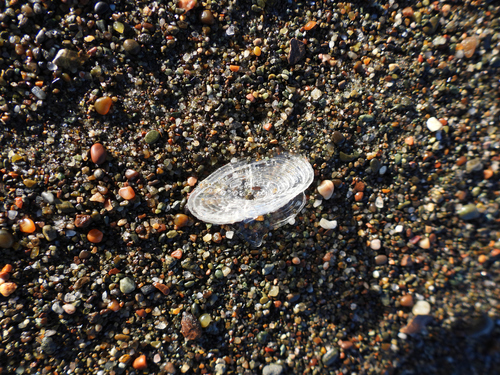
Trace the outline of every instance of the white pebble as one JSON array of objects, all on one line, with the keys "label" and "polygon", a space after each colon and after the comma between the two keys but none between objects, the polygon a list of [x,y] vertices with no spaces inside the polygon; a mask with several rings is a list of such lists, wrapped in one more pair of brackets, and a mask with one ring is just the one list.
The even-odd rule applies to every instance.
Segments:
[{"label": "white pebble", "polygon": [[381,247],[381,243],[380,239],[375,239],[371,241],[370,244],[371,249],[375,250],[379,250]]},{"label": "white pebble", "polygon": [[337,226],[337,221],[335,220],[331,221],[325,220],[327,219],[322,218],[319,223],[320,226],[324,229],[335,229]]},{"label": "white pebble", "polygon": [[63,310],[68,314],[74,314],[76,310],[75,306],[72,304],[66,304],[62,306]]},{"label": "white pebble", "polygon": [[234,235],[234,231],[227,231],[226,234],[226,238],[228,239],[232,239]]},{"label": "white pebble", "polygon": [[430,131],[435,132],[441,129],[442,129],[443,125],[442,124],[437,118],[433,117],[432,117],[427,120],[427,127]]},{"label": "white pebble", "polygon": [[323,180],[320,184],[317,189],[318,193],[323,196],[323,198],[327,200],[330,199],[334,191],[334,185],[332,181],[328,180]]},{"label": "white pebble", "polygon": [[322,203],[322,200],[320,199],[316,199],[313,204],[314,209],[315,208],[319,207]]},{"label": "white pebble", "polygon": [[426,301],[418,301],[413,307],[412,311],[414,315],[427,315],[430,313],[431,307],[430,303]]},{"label": "white pebble", "polygon": [[319,89],[315,88],[311,93],[311,97],[313,100],[317,100],[322,96],[322,92]]}]

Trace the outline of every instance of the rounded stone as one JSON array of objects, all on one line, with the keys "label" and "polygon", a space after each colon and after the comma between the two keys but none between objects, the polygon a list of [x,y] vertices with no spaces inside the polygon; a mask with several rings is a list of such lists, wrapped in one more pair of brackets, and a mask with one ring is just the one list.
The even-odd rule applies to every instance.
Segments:
[{"label": "rounded stone", "polygon": [[382,265],[386,264],[388,259],[386,255],[379,255],[375,257],[375,263],[378,265]]},{"label": "rounded stone", "polygon": [[340,145],[344,142],[345,138],[342,133],[338,131],[334,131],[332,135],[332,138],[335,144]]},{"label": "rounded stone", "polygon": [[400,300],[400,304],[405,307],[412,307],[414,304],[412,295],[404,295]]},{"label": "rounded stone", "polygon": [[275,364],[269,364],[264,367],[262,371],[262,374],[265,375],[279,375],[283,374],[283,368],[281,365],[277,364],[273,363]]},{"label": "rounded stone", "polygon": [[426,301],[417,301],[413,307],[412,311],[414,315],[427,315],[430,313],[431,307],[430,303]]},{"label": "rounded stone", "polygon": [[318,193],[326,200],[330,199],[333,194],[334,190],[334,185],[332,181],[328,180],[323,180],[320,184],[317,189]]},{"label": "rounded stone", "polygon": [[14,243],[14,238],[11,233],[3,229],[1,230],[0,231],[0,247],[3,248],[11,248]]},{"label": "rounded stone", "polygon": [[91,157],[91,159],[94,163],[99,165],[103,163],[106,159],[107,153],[105,148],[102,144],[98,143],[97,143],[92,146],[90,151]]},{"label": "rounded stone", "polygon": [[200,20],[203,24],[208,25],[212,25],[215,23],[215,19],[211,11],[209,10],[204,10],[201,14],[200,16]]},{"label": "rounded stone", "polygon": [[159,137],[160,139],[160,134],[159,132],[155,130],[150,130],[146,135],[144,139],[147,144],[153,144],[158,141]]},{"label": "rounded stone", "polygon": [[139,53],[140,51],[140,46],[138,42],[133,39],[126,39],[123,44],[123,47],[126,52],[134,55]]},{"label": "rounded stone", "polygon": [[107,96],[105,96],[97,99],[94,104],[94,107],[97,113],[101,115],[106,115],[109,111],[111,107],[113,102],[111,98]]},{"label": "rounded stone", "polygon": [[97,14],[102,14],[106,13],[109,9],[109,5],[106,3],[102,1],[100,1],[96,3],[94,7],[94,12]]},{"label": "rounded stone", "polygon": [[128,294],[133,292],[136,288],[135,282],[131,279],[128,277],[124,277],[126,278],[121,279],[119,284],[120,290],[123,294]]},{"label": "rounded stone", "polygon": [[329,366],[336,362],[339,356],[339,352],[338,349],[334,349],[331,349],[324,354],[322,358],[322,361],[325,366]]},{"label": "rounded stone", "polygon": [[468,204],[464,206],[458,211],[458,214],[462,220],[472,220],[477,218],[481,215],[476,206],[476,205],[472,204]]}]

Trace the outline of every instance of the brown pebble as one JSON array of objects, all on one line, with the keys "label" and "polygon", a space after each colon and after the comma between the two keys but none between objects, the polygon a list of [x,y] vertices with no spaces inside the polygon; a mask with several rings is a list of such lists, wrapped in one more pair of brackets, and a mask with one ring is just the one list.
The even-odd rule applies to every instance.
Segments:
[{"label": "brown pebble", "polygon": [[353,343],[351,341],[347,340],[339,340],[339,344],[342,349],[347,350],[353,347]]},{"label": "brown pebble", "polygon": [[400,300],[400,304],[405,307],[412,307],[413,305],[414,304],[412,295],[404,295]]},{"label": "brown pebble", "polygon": [[111,107],[112,103],[112,99],[110,97],[104,96],[106,97],[101,97],[96,100],[94,104],[94,109],[95,107],[96,112],[102,115],[106,115],[109,111]]},{"label": "brown pebble", "polygon": [[409,255],[405,255],[401,261],[401,266],[411,266],[413,265],[413,261],[412,261],[410,256]]},{"label": "brown pebble", "polygon": [[128,180],[132,180],[136,179],[139,175],[140,174],[136,171],[131,169],[127,169],[125,172],[125,176]]},{"label": "brown pebble", "polygon": [[305,55],[306,52],[304,43],[295,38],[294,38],[290,40],[290,51],[288,57],[288,62],[290,65],[294,65],[298,63]]},{"label": "brown pebble", "polygon": [[188,216],[184,214],[176,214],[174,218],[174,224],[177,228],[181,228],[187,225],[189,220]]},{"label": "brown pebble", "polygon": [[202,336],[202,328],[198,320],[194,315],[190,313],[185,311],[182,316],[181,323],[181,332],[186,340],[196,340]]},{"label": "brown pebble", "polygon": [[381,265],[386,264],[388,259],[386,255],[379,255],[375,257],[375,262],[377,265]]},{"label": "brown pebble", "polygon": [[106,159],[107,153],[105,148],[102,144],[98,143],[95,143],[91,148],[90,152],[91,156],[91,159],[94,163],[99,165],[103,163]]},{"label": "brown pebble", "polygon": [[91,222],[91,215],[77,214],[74,222],[74,225],[79,228],[85,228],[89,226]]},{"label": "brown pebble", "polygon": [[201,14],[200,16],[200,20],[203,24],[208,25],[212,25],[215,23],[215,19],[211,11],[209,10],[204,10]]}]

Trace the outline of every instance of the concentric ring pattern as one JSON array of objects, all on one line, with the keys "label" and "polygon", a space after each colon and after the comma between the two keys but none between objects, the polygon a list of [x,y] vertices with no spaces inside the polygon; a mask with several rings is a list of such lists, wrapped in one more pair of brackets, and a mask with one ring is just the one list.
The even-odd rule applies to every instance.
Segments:
[{"label": "concentric ring pattern", "polygon": [[216,224],[229,224],[255,218],[276,211],[284,206],[300,194],[312,183],[314,175],[313,168],[304,156],[283,154],[272,158],[250,162],[244,161],[230,163],[219,169],[198,185],[190,195],[187,206],[194,216],[203,221]]}]

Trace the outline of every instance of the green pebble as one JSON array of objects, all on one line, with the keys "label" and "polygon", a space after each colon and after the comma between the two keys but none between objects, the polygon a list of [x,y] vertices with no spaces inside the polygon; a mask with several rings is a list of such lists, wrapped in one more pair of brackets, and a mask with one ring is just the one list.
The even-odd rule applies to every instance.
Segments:
[{"label": "green pebble", "polygon": [[152,130],[148,132],[145,137],[145,142],[148,144],[153,144],[159,140],[160,134],[159,132],[155,130]]},{"label": "green pebble", "polygon": [[463,206],[458,213],[458,214],[462,220],[472,220],[477,218],[481,215],[476,206],[477,205],[472,204],[468,204],[464,206]]}]

